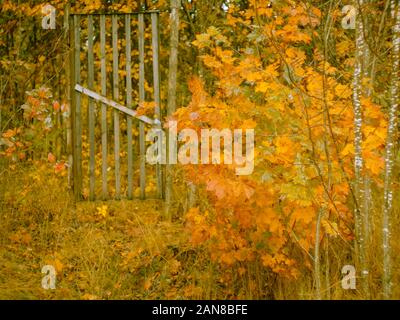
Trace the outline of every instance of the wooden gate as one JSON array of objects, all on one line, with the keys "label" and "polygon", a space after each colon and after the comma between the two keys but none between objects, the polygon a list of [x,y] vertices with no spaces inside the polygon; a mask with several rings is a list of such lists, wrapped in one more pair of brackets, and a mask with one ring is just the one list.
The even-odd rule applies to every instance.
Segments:
[{"label": "wooden gate", "polygon": [[[163,198],[163,171],[161,165],[146,166],[146,151],[145,130],[150,126],[161,127],[159,52],[159,11],[144,11],[139,13],[85,14],[71,14],[69,18],[69,43],[70,47],[69,62],[71,117],[71,135],[72,175],[74,194],[77,200],[85,198],[92,200],[98,199],[145,198],[152,194],[158,198]],[[155,119],[137,115],[136,108],[146,101],[154,101],[155,111]],[[152,171],[153,182],[146,183]],[[150,35],[151,43],[146,43],[146,35]],[[152,73],[144,73],[148,68],[152,68]],[[132,38],[138,40],[133,43]],[[151,67],[145,63],[150,62]]]}]

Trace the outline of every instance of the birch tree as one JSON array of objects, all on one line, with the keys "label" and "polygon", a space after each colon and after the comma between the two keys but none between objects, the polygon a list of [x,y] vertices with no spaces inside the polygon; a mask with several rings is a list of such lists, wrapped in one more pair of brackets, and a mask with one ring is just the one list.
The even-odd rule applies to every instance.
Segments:
[{"label": "birch tree", "polygon": [[368,269],[366,259],[365,234],[368,216],[366,212],[365,191],[365,182],[363,172],[364,163],[362,153],[362,146],[363,136],[362,132],[363,118],[363,114],[361,100],[363,93],[362,79],[366,73],[366,64],[368,49],[365,40],[365,28],[362,15],[362,8],[364,4],[363,0],[356,1],[358,14],[356,22],[356,42],[355,63],[353,83],[353,99],[354,121],[354,143],[355,157],[354,161],[355,179],[354,187],[356,200],[354,214],[355,219],[356,241],[356,251],[358,259],[359,268],[361,269],[361,279],[363,292],[365,295],[368,291]]},{"label": "birch tree", "polygon": [[[370,178],[367,172],[364,172],[363,177],[363,211],[361,214],[361,234],[363,243],[362,262],[361,266],[363,291],[366,298],[370,298],[369,284],[370,286],[369,277],[369,263],[368,250],[370,242],[370,222],[371,216],[370,212],[371,204],[371,189]],[[362,25],[363,43],[364,41],[362,56],[362,79],[372,81],[371,76],[372,72],[371,65],[371,51],[366,39],[369,39],[370,28],[368,16],[362,8],[360,8],[360,14],[359,14]],[[367,98],[371,97],[371,92],[372,82],[371,84],[361,88],[363,96]],[[370,0],[364,0],[362,4],[366,7],[370,4]]]},{"label": "birch tree", "polygon": [[382,231],[383,235],[383,288],[384,298],[387,299],[391,297],[392,282],[391,261],[391,248],[390,244],[391,236],[391,218],[393,203],[393,172],[395,153],[395,143],[397,134],[398,116],[398,110],[399,88],[398,75],[400,52],[400,9],[398,0],[391,0],[391,7],[392,17],[394,21],[392,41],[393,45],[392,52],[392,67],[391,74],[390,97],[390,104],[385,155],[385,168],[384,191],[383,218],[383,227]]}]

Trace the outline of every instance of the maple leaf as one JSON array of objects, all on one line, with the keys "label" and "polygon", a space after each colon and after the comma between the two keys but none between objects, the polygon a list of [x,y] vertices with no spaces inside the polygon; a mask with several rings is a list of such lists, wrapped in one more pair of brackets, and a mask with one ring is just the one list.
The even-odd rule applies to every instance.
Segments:
[{"label": "maple leaf", "polygon": [[48,153],[48,160],[50,163],[54,163],[56,162],[56,158],[52,153]]},{"label": "maple leaf", "polygon": [[270,87],[270,85],[266,82],[258,82],[256,86],[256,92],[266,93]]},{"label": "maple leaf", "polygon": [[249,186],[245,185],[243,186],[244,192],[244,193],[247,199],[249,199],[255,194],[255,190]]},{"label": "maple leaf", "polygon": [[107,205],[103,205],[101,206],[96,208],[97,212],[97,214],[103,216],[101,217],[106,218],[108,215],[108,207]]},{"label": "maple leaf", "polygon": [[341,155],[343,156],[350,155],[348,154],[354,155],[354,145],[352,144],[347,144],[343,150],[341,151]]},{"label": "maple leaf", "polygon": [[325,219],[324,218],[321,222],[321,223],[324,228],[325,232],[329,235],[333,237],[337,237],[340,233],[339,234],[337,223],[329,221]]}]

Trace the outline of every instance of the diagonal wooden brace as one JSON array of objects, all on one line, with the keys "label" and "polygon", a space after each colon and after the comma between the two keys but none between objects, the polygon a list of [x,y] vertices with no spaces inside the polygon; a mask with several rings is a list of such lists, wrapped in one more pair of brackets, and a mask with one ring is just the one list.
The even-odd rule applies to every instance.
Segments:
[{"label": "diagonal wooden brace", "polygon": [[75,90],[92,98],[96,100],[112,107],[116,109],[142,121],[148,124],[155,126],[160,126],[161,122],[157,119],[154,119],[154,120],[146,116],[141,116],[137,114],[137,112],[124,106],[120,105],[120,104],[101,95],[78,84],[77,85],[76,83]]}]

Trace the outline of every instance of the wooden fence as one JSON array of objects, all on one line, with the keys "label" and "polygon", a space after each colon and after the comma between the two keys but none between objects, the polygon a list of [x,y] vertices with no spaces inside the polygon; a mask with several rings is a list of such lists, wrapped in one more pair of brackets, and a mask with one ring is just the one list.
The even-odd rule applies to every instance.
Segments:
[{"label": "wooden fence", "polygon": [[[70,14],[68,19],[69,43],[69,95],[71,110],[71,143],[70,150],[72,161],[72,179],[74,194],[78,201],[87,195],[88,200],[103,199],[120,199],[124,197],[131,199],[135,197],[134,186],[137,181],[140,189],[139,198],[146,199],[146,150],[145,129],[147,125],[161,127],[159,51],[159,11],[145,11],[136,13],[101,14]],[[152,82],[152,100],[155,106],[155,120],[145,116],[138,116],[135,109],[151,97],[145,89],[145,82]],[[154,169],[156,186],[155,195],[159,198],[163,198],[163,168],[157,164]],[[150,38],[148,46],[152,54],[147,59],[145,50],[146,38]],[[150,69],[146,62],[151,66],[153,74],[145,74],[145,70]],[[133,130],[138,126],[138,137],[134,137]],[[110,170],[114,172],[113,178],[108,175]],[[88,180],[87,189],[82,185]],[[121,174],[121,166],[127,169]],[[137,60],[132,53],[137,51]],[[125,150],[121,150],[121,145],[126,146]],[[108,154],[112,147],[113,155]],[[139,67],[136,72],[132,66]],[[135,175],[135,164],[138,168]],[[135,44],[131,38],[137,39]],[[120,65],[125,65],[122,71]],[[152,30],[146,33],[147,28]]]}]

